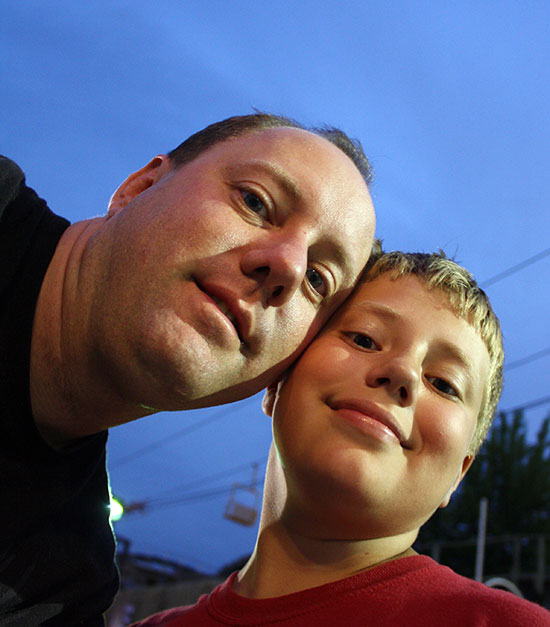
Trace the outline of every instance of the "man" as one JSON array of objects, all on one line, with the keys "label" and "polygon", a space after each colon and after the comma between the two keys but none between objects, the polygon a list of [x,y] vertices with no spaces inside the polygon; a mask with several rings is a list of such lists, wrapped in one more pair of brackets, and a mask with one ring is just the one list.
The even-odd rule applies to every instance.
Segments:
[{"label": "man", "polygon": [[160,155],[126,179],[113,196],[106,216],[67,225],[25,186],[21,170],[4,160],[1,205],[0,240],[6,274],[1,284],[2,390],[0,473],[4,482],[5,511],[0,558],[0,617],[21,625],[98,625],[117,588],[112,535],[108,522],[108,491],[104,454],[107,428],[158,411],[196,408],[232,401],[255,393],[282,373],[349,293],[368,257],[374,230],[374,214],[367,186],[371,174],[361,149],[336,130],[307,131],[286,118],[259,114],[226,120],[197,133],[168,155]]},{"label": "man", "polygon": [[393,253],[376,255],[360,285],[282,379],[267,388],[263,410],[273,418],[273,442],[266,473],[263,505],[256,546],[246,566],[194,605],[168,610],[136,623],[136,627],[182,626],[213,627],[225,625],[299,627],[321,626],[444,627],[541,627],[550,625],[550,614],[540,606],[466,578],[411,549],[420,528],[439,507],[445,507],[471,465],[487,433],[501,393],[503,354],[501,328],[488,300],[467,271],[441,255]]}]

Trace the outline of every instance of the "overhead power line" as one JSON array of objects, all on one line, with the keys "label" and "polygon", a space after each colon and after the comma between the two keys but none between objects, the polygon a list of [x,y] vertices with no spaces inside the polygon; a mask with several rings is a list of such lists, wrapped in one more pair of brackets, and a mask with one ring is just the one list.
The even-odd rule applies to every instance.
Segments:
[{"label": "overhead power line", "polygon": [[[169,443],[222,418],[228,413],[226,407],[225,407],[215,414],[211,414],[203,419],[185,427],[179,431],[168,435],[122,457],[109,464],[110,469],[115,468],[127,463],[138,457],[140,457]],[[495,283],[528,266],[550,255],[550,247],[535,255],[499,273],[480,283],[479,285],[484,288]],[[504,365],[504,369],[509,370],[519,367],[525,364],[550,354],[550,348],[546,348],[529,356]]]},{"label": "overhead power line", "polygon": [[546,396],[541,398],[522,405],[513,408],[509,408],[504,410],[499,410],[499,412],[504,413],[511,413],[531,409],[550,403],[550,396]]},{"label": "overhead power line", "polygon": [[109,464],[110,469],[118,467],[134,459],[159,448],[167,444],[207,425],[227,416],[235,411],[242,409],[242,404],[238,406],[225,406],[215,413],[211,413],[203,419],[198,421],[164,437],[150,443],[143,447],[117,459]]},{"label": "overhead power line", "polygon": [[550,355],[550,347],[545,349],[544,349],[523,358],[514,361],[504,365],[503,370],[510,370],[519,367],[548,355]]},{"label": "overhead power line", "polygon": [[485,288],[525,268],[542,259],[550,254],[550,248],[547,248],[539,253],[507,269],[480,283],[481,288]]}]

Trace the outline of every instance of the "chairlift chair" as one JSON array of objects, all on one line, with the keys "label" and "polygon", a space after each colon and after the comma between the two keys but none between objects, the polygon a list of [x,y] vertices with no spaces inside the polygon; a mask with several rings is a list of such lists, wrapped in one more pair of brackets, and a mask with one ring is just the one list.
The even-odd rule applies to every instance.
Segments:
[{"label": "chairlift chair", "polygon": [[253,525],[256,520],[258,514],[261,498],[261,494],[256,488],[256,484],[257,464],[253,464],[252,478],[250,484],[235,483],[232,487],[229,499],[225,507],[224,517],[240,524],[247,526]]}]

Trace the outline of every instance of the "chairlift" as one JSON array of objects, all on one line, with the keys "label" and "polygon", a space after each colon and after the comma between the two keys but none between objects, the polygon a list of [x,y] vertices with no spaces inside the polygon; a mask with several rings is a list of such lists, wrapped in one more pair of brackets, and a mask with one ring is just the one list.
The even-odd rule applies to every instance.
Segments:
[{"label": "chairlift", "polygon": [[235,483],[232,487],[229,499],[225,507],[224,517],[237,523],[247,526],[253,525],[257,517],[261,498],[261,494],[256,488],[258,464],[254,463],[252,466],[252,476],[250,484]]}]

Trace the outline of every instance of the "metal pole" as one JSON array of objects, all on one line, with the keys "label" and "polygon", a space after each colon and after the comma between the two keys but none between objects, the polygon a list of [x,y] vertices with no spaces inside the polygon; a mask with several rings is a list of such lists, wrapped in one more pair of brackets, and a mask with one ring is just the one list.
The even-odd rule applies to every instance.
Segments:
[{"label": "metal pole", "polygon": [[535,588],[537,592],[542,596],[544,592],[545,576],[545,565],[546,561],[545,556],[545,537],[541,533],[538,537],[537,542],[538,547],[537,554],[537,571],[535,579]]},{"label": "metal pole", "polygon": [[485,550],[486,530],[488,503],[488,499],[484,497],[480,499],[478,529],[476,554],[475,573],[475,580],[481,582],[483,578],[484,556]]}]

